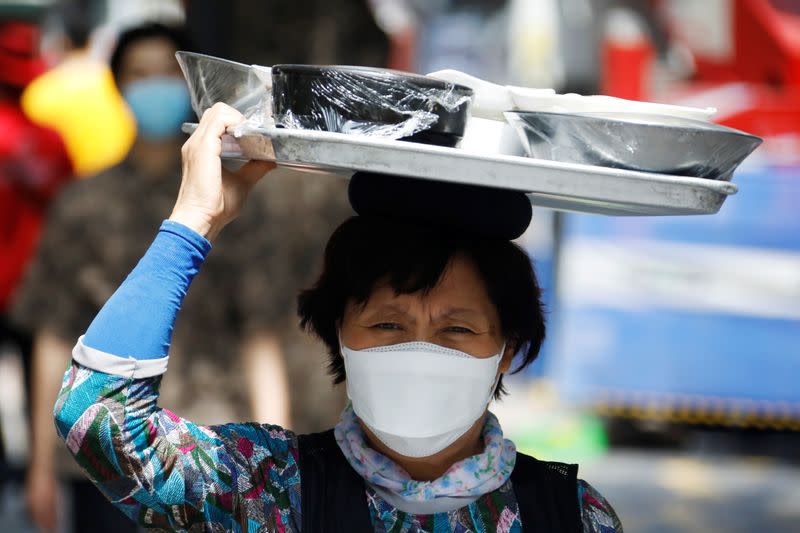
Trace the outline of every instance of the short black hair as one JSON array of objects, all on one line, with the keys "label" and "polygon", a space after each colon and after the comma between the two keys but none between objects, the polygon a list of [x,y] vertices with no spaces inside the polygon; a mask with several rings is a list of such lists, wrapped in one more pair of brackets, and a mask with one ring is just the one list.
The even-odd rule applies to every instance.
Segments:
[{"label": "short black hair", "polygon": [[141,41],[157,38],[161,38],[166,39],[172,42],[177,50],[194,51],[188,34],[183,27],[177,26],[170,26],[155,22],[150,22],[145,24],[127,29],[120,34],[118,38],[110,59],[110,68],[116,82],[119,83],[123,60],[126,53],[130,47]]},{"label": "short black hair", "polygon": [[[364,304],[378,284],[387,281],[397,294],[426,293],[435,287],[454,258],[463,256],[476,267],[498,312],[504,337],[515,349],[519,358],[516,373],[536,360],[545,336],[545,319],[540,290],[531,259],[519,246],[507,240],[471,236],[441,228],[417,225],[402,220],[376,217],[353,216],[337,228],[326,246],[322,273],[313,286],[301,292],[298,298],[298,311],[301,327],[321,339],[328,349],[328,368],[336,384],[346,380],[344,361],[340,349],[338,331],[348,303]],[[495,391],[495,398],[499,398],[505,391],[501,379]]]},{"label": "short black hair", "polygon": [[79,49],[86,48],[89,44],[93,27],[98,23],[97,18],[91,8],[90,0],[63,0],[57,4],[53,14],[59,20],[65,34],[74,48]]}]

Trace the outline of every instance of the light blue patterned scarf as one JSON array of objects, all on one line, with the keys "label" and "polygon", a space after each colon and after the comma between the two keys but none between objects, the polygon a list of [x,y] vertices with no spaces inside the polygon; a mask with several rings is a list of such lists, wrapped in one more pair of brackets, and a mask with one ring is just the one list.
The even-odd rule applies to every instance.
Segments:
[{"label": "light blue patterned scarf", "polygon": [[491,412],[487,413],[482,431],[485,447],[483,452],[455,463],[438,479],[431,481],[415,481],[395,462],[369,447],[362,429],[350,404],[348,404],[334,430],[336,439],[343,453],[351,465],[368,483],[386,490],[407,501],[427,501],[448,497],[474,497],[489,493],[499,488],[508,480],[515,465],[516,449],[514,443],[504,438],[499,422]]}]

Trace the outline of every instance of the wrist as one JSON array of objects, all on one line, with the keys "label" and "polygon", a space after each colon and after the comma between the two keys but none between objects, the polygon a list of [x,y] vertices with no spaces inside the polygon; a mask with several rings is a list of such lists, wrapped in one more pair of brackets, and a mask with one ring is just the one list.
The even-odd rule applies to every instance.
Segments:
[{"label": "wrist", "polygon": [[170,215],[169,220],[183,225],[194,231],[208,240],[211,241],[217,236],[222,228],[220,224],[215,222],[212,218],[196,212],[180,209],[176,207]]}]

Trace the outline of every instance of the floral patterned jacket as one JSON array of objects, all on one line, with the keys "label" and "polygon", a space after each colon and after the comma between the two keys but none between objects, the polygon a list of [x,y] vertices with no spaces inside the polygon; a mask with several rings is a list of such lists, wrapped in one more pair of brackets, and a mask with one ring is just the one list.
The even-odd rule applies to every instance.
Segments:
[{"label": "floral patterned jacket", "polygon": [[[75,360],[67,371],[55,408],[57,430],[78,463],[103,493],[123,512],[143,526],[154,531],[219,532],[299,532],[301,521],[300,479],[296,435],[279,427],[255,424],[196,425],[157,405],[161,376],[136,377],[99,372],[83,364],[105,355],[79,343],[74,353]],[[370,514],[376,532],[520,532],[524,530],[511,485],[507,484],[460,509],[429,515],[414,515],[395,509],[370,488],[366,489]],[[578,487],[584,533],[614,533],[623,531],[619,519],[604,498],[587,483],[580,481]]]}]

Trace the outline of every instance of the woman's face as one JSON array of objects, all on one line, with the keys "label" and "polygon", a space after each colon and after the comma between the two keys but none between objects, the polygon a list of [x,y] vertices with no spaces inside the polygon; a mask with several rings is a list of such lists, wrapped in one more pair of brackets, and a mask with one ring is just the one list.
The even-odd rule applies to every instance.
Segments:
[{"label": "woman's face", "polygon": [[133,82],[156,77],[173,77],[183,79],[180,67],[175,57],[176,50],[175,46],[169,39],[161,37],[144,39],[131,45],[123,55],[118,82],[121,88]]},{"label": "woman's face", "polygon": [[[498,354],[504,343],[500,320],[496,309],[477,270],[470,261],[459,257],[452,261],[439,283],[427,294],[398,294],[388,285],[377,286],[363,306],[351,302],[347,305],[341,326],[341,341],[347,347],[356,350],[414,341],[424,341],[462,351],[478,358],[486,358]],[[510,364],[514,349],[508,345],[501,364],[501,371],[505,372]]]}]

